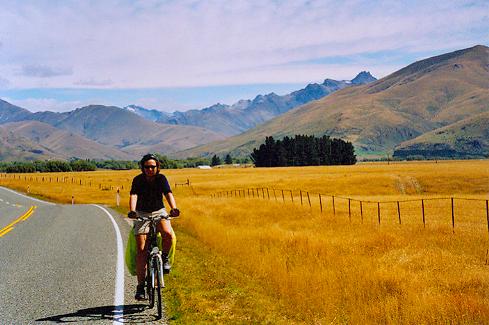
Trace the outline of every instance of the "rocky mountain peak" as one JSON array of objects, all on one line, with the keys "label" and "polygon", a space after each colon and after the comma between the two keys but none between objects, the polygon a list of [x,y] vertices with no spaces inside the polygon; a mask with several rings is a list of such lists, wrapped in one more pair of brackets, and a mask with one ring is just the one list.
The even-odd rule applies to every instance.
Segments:
[{"label": "rocky mountain peak", "polygon": [[352,84],[357,85],[364,84],[376,81],[377,79],[370,74],[370,72],[366,71],[362,71],[353,79],[351,81]]}]

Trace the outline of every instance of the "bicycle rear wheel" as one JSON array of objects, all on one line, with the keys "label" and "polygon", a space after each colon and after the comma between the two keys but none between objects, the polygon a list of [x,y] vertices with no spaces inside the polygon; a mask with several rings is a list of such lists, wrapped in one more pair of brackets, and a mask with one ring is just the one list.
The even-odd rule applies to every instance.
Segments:
[{"label": "bicycle rear wheel", "polygon": [[158,315],[158,319],[162,319],[162,303],[161,290],[163,281],[163,275],[161,271],[162,269],[161,260],[157,259],[156,265],[154,265],[154,271],[156,274],[156,280],[157,278],[156,285],[156,302]]}]

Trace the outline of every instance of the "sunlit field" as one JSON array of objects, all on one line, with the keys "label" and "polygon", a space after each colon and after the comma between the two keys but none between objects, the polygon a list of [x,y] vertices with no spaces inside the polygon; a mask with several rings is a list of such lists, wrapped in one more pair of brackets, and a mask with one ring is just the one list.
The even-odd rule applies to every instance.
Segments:
[{"label": "sunlit field", "polygon": [[[489,323],[489,239],[487,207],[489,196],[489,161],[458,161],[460,162],[367,163],[350,166],[260,169],[256,168],[225,168],[209,170],[188,169],[164,171],[170,181],[183,216],[173,224],[184,241],[179,241],[175,279],[179,289],[169,289],[168,298],[179,300],[169,308],[175,322],[284,323],[353,323],[413,323]],[[1,175],[0,184],[52,200],[68,203],[100,203],[115,206],[117,187],[120,192],[120,212],[126,211],[131,179],[139,172],[96,171],[98,172]],[[206,259],[216,264],[206,264],[211,272],[203,272],[191,263]],[[190,184],[175,187],[175,183],[184,184],[188,179]],[[302,205],[299,191],[303,191]]]}]

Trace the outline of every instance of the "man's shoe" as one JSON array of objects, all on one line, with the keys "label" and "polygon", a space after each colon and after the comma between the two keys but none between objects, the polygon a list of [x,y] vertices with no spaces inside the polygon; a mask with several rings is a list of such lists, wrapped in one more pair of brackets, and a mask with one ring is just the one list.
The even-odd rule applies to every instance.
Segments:
[{"label": "man's shoe", "polygon": [[135,295],[135,299],[141,301],[139,300],[144,300],[146,299],[145,292],[145,285],[143,284],[139,285],[137,285],[136,293]]},{"label": "man's shoe", "polygon": [[171,265],[169,261],[168,256],[163,256],[163,270],[164,274],[166,274],[170,273],[171,267]]}]

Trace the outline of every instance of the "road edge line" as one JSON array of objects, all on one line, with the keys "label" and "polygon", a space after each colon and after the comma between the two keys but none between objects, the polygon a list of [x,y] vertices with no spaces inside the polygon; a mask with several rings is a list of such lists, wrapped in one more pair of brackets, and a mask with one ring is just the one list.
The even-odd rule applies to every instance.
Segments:
[{"label": "road edge line", "polygon": [[114,218],[109,211],[105,208],[101,206],[96,204],[91,205],[100,209],[106,213],[110,219],[116,233],[117,253],[116,278],[114,300],[114,305],[116,309],[113,316],[120,315],[120,318],[114,319],[113,323],[116,324],[123,323],[123,313],[124,311],[122,307],[124,304],[124,268],[123,247],[123,243],[121,233],[119,228]]},{"label": "road edge line", "polygon": [[52,202],[45,201],[25,195],[11,189],[4,187],[5,186],[0,186],[0,189],[4,189],[5,190],[23,197],[29,199],[45,204],[50,205],[57,205],[54,203],[50,203]]}]

